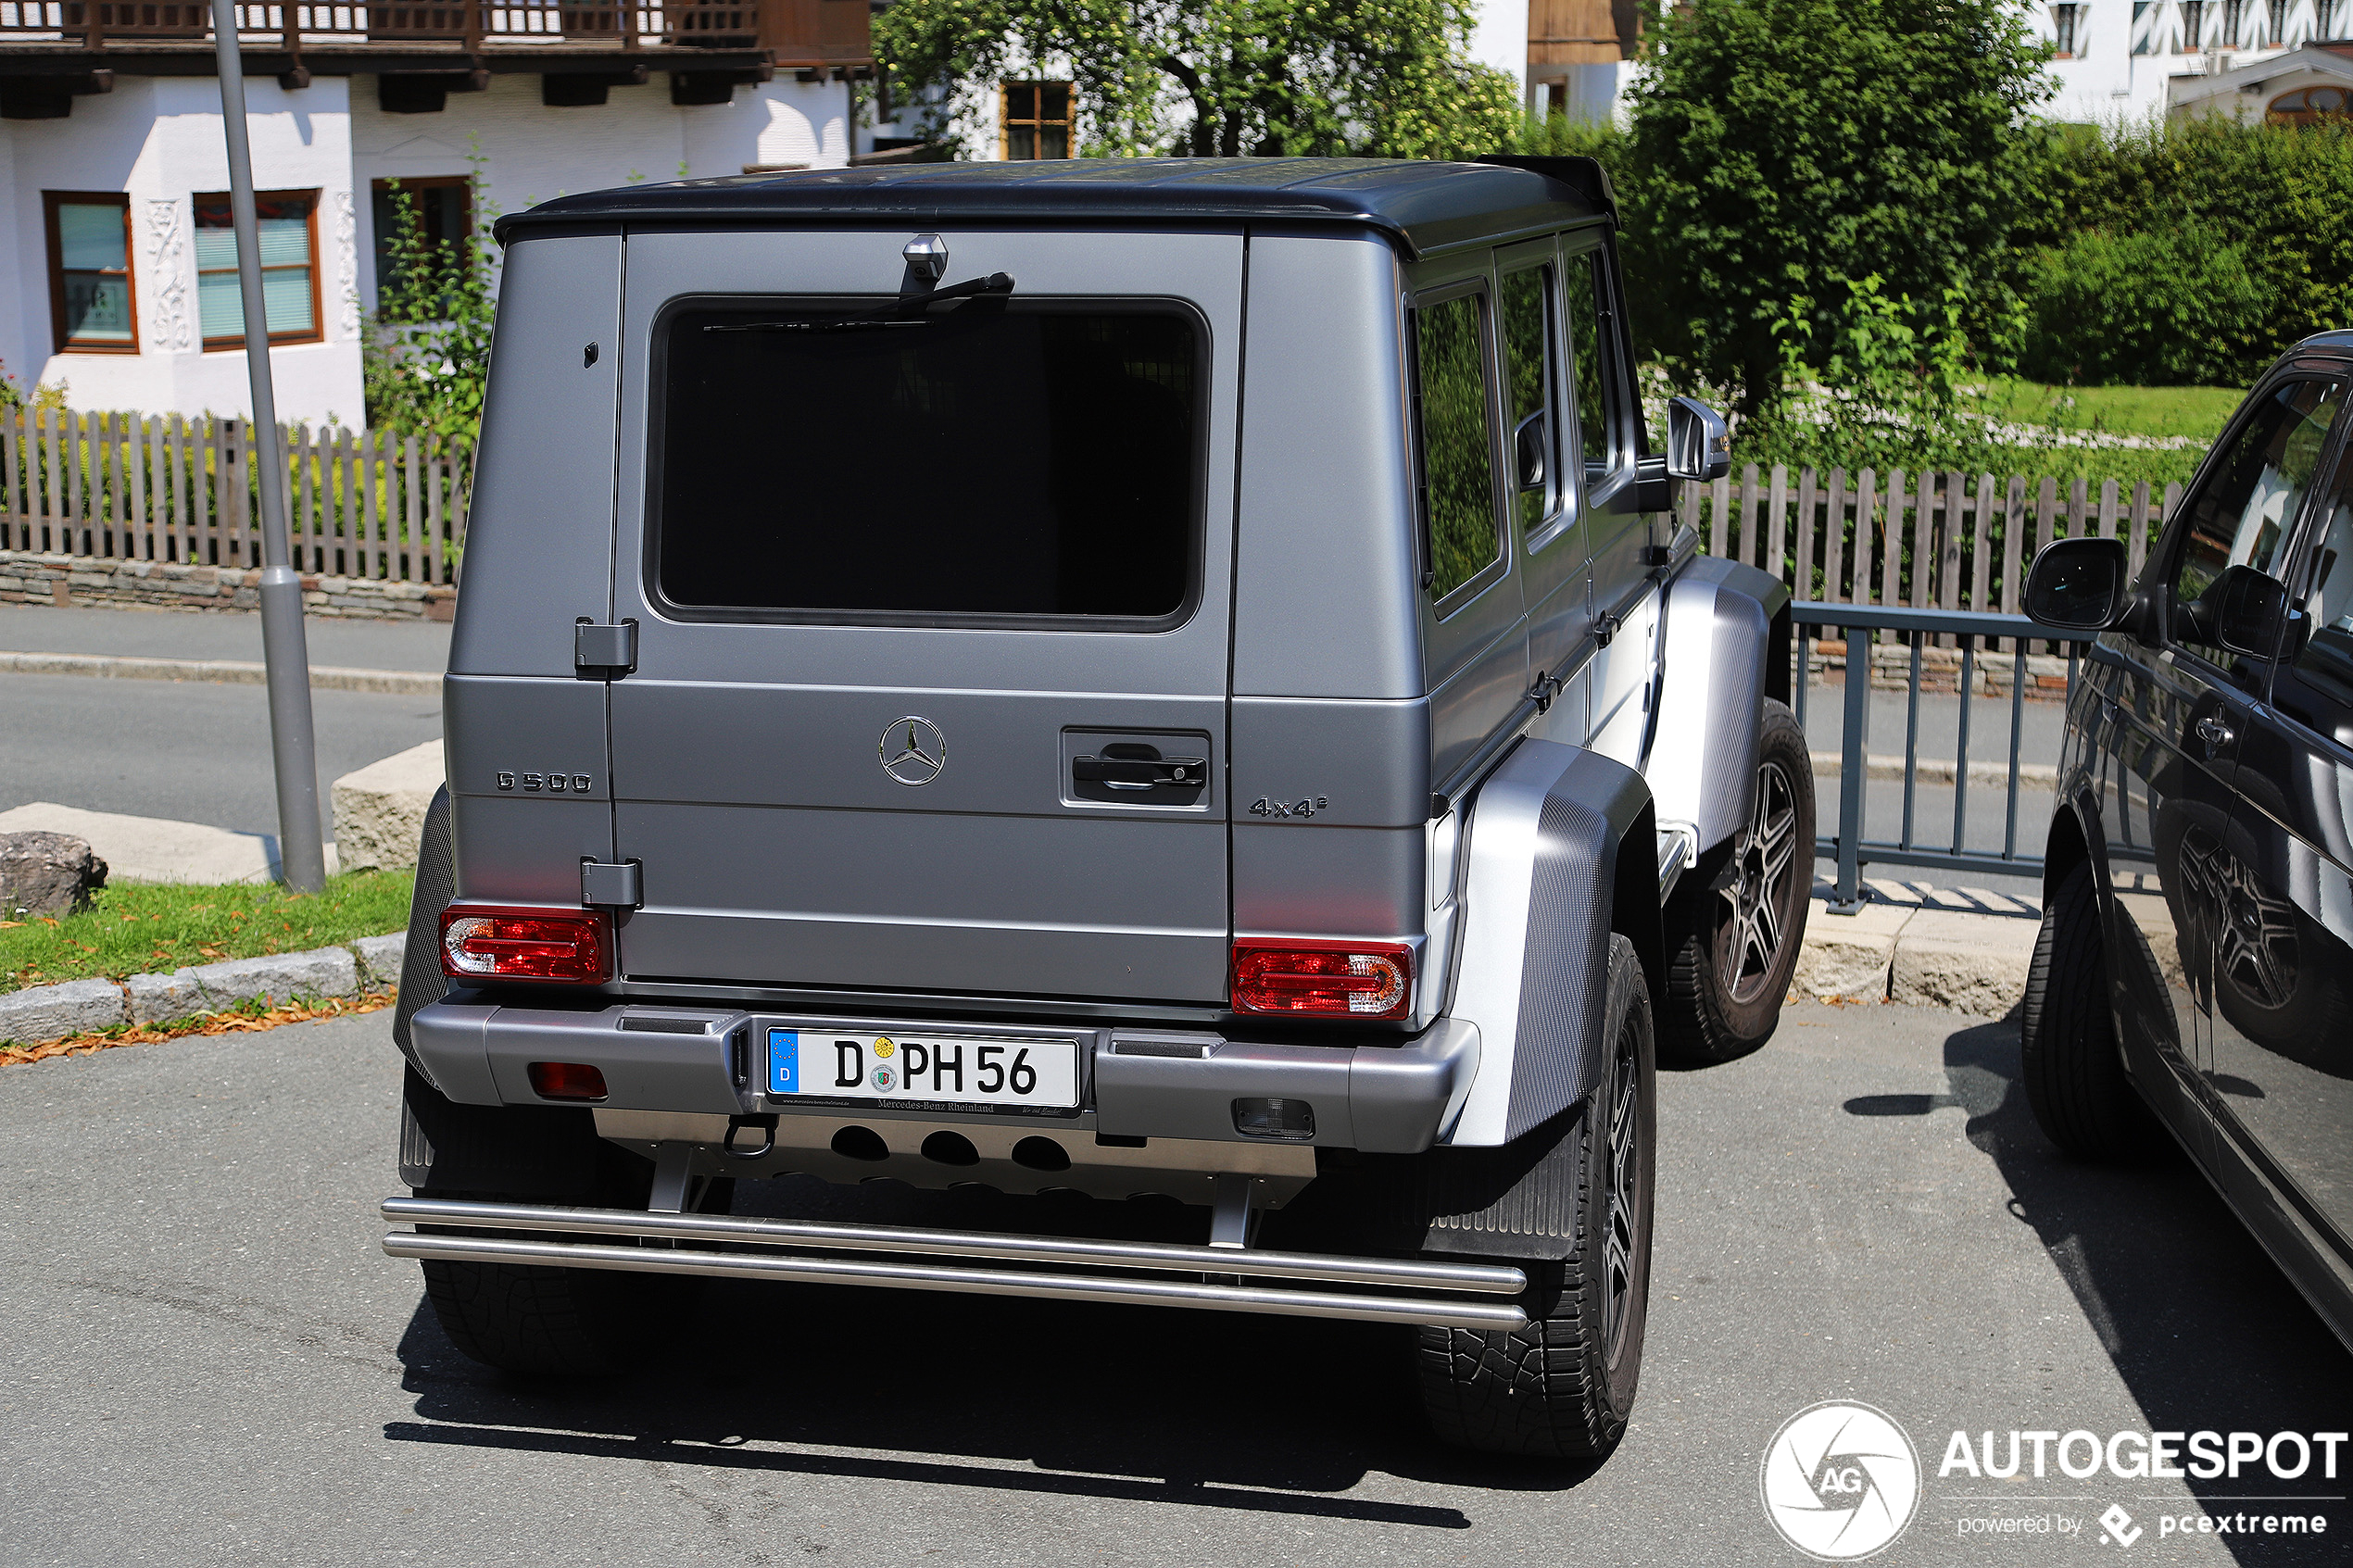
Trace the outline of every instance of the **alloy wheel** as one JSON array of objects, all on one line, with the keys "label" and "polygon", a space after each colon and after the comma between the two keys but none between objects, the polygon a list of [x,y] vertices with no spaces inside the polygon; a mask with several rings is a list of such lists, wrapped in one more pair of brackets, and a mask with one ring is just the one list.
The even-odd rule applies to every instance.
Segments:
[{"label": "alloy wheel", "polygon": [[1759,766],[1751,821],[1735,847],[1732,881],[1720,891],[1727,905],[1719,957],[1731,999],[1742,1004],[1755,999],[1773,980],[1788,936],[1791,886],[1799,871],[1795,788],[1780,762],[1768,760]]},{"label": "alloy wheel", "polygon": [[1617,1047],[1603,1163],[1607,1187],[1602,1286],[1603,1341],[1607,1364],[1616,1365],[1621,1351],[1634,1288],[1634,1262],[1641,1148],[1639,1043],[1630,1022],[1620,1033]]}]

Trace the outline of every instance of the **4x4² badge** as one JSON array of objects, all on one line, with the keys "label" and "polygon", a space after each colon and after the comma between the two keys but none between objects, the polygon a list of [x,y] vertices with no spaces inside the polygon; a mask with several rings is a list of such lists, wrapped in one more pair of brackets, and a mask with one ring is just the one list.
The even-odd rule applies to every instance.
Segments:
[{"label": "4x4\u00b2 badge", "polygon": [[937,727],[925,718],[904,715],[887,727],[877,746],[883,770],[902,785],[920,786],[932,782],[944,768],[946,755],[944,738]]}]

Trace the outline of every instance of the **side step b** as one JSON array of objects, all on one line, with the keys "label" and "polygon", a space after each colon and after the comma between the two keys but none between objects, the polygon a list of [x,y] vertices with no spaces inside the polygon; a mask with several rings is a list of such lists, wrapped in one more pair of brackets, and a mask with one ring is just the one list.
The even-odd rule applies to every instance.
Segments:
[{"label": "side step b", "polygon": [[[396,1231],[383,1239],[388,1256],[937,1290],[1513,1331],[1529,1321],[1517,1303],[1449,1298],[1516,1296],[1527,1289],[1527,1276],[1516,1267],[1268,1252],[1247,1249],[623,1210],[396,1198],[380,1206],[387,1222],[542,1234],[508,1236]],[[966,1260],[1028,1264],[1025,1269],[977,1266]],[[1242,1280],[1281,1280],[1312,1288],[1281,1288]],[[644,1246],[648,1240],[698,1246]],[[579,1238],[615,1237],[618,1244]]]}]

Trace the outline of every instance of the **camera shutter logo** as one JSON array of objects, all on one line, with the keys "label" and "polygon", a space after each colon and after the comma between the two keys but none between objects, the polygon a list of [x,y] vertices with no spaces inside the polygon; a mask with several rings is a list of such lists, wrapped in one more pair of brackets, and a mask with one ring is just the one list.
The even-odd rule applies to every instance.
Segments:
[{"label": "camera shutter logo", "polygon": [[883,770],[901,785],[921,786],[934,781],[944,768],[946,754],[944,737],[938,728],[926,719],[904,715],[887,727],[877,746]]},{"label": "camera shutter logo", "polygon": [[1869,1557],[1896,1539],[1912,1520],[1920,1496],[1920,1465],[1912,1443],[1892,1418],[1866,1404],[1828,1400],[1801,1411],[1782,1425],[1767,1449],[1761,1470],[1761,1496],[1767,1516],[1792,1547],[1820,1561],[1843,1562]]}]

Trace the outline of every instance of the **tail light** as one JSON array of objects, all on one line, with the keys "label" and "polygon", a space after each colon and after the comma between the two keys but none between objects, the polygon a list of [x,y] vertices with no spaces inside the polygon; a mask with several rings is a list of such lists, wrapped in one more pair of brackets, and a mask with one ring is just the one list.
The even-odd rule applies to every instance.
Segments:
[{"label": "tail light", "polygon": [[443,910],[441,918],[441,957],[444,974],[458,980],[506,979],[575,984],[600,984],[610,976],[605,917],[597,911],[459,906]]},{"label": "tail light", "polygon": [[1411,1009],[1412,955],[1406,945],[1387,943],[1243,942],[1234,944],[1233,1004],[1239,1011],[1265,1014],[1390,1019],[1405,1016]]},{"label": "tail light", "polygon": [[607,1086],[601,1070],[592,1064],[555,1062],[530,1062],[526,1069],[534,1093],[546,1099],[573,1101],[598,1101],[608,1098]]}]

